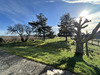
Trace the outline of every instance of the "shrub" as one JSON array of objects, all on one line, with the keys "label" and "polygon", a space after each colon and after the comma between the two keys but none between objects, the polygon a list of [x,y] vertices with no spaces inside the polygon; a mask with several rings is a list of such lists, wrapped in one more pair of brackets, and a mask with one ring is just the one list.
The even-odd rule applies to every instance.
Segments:
[{"label": "shrub", "polygon": [[0,38],[0,44],[4,42],[3,38]]}]

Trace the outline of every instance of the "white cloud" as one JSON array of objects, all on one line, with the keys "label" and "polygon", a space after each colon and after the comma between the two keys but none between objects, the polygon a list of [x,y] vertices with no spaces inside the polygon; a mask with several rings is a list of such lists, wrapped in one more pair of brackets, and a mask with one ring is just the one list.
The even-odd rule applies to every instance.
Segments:
[{"label": "white cloud", "polygon": [[87,26],[84,30],[83,28],[83,32],[87,32],[85,31],[91,32],[96,26],[100,21],[100,17],[99,14],[100,16],[100,11],[93,13],[88,15],[86,18],[92,21],[89,23],[88,24],[88,28]]},{"label": "white cloud", "polygon": [[15,23],[13,24],[23,24],[23,22],[15,19],[13,18],[10,19]]},{"label": "white cloud", "polygon": [[57,35],[59,31],[59,27],[57,26],[52,26],[52,28],[56,35]]},{"label": "white cloud", "polygon": [[[0,13],[1,13],[9,17],[9,19],[11,19],[15,24],[15,21],[24,20],[23,21],[27,19],[29,18],[27,17],[31,17],[29,16],[33,15],[33,12],[27,8],[27,4],[26,6],[21,2],[23,1],[14,1],[16,0],[12,1],[13,0],[9,1],[5,1],[1,0],[0,3]],[[25,19],[23,19],[23,18],[24,18]]]},{"label": "white cloud", "polygon": [[48,0],[45,2],[49,2],[52,3],[56,1],[52,0]]},{"label": "white cloud", "polygon": [[9,31],[5,30],[0,30],[0,36],[18,36],[18,34],[12,34],[8,33],[10,34],[6,33]]},{"label": "white cloud", "polygon": [[93,13],[88,15],[87,18],[94,20],[100,19],[100,15],[99,17],[100,13],[100,11]]},{"label": "white cloud", "polygon": [[68,3],[89,3],[96,4],[100,4],[100,0],[61,0]]},{"label": "white cloud", "polygon": [[5,36],[6,35],[7,31],[3,30],[0,30],[0,36]]}]

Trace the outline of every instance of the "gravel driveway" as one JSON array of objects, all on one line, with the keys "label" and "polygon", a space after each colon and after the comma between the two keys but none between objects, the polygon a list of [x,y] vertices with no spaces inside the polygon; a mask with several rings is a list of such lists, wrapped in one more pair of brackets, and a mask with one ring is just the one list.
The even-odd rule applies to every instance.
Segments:
[{"label": "gravel driveway", "polygon": [[1,51],[0,52],[0,75],[77,75],[72,73],[71,73],[68,71],[67,71],[56,69],[54,67],[39,63],[38,63],[34,61],[29,60],[15,55],[12,55],[8,53]]}]

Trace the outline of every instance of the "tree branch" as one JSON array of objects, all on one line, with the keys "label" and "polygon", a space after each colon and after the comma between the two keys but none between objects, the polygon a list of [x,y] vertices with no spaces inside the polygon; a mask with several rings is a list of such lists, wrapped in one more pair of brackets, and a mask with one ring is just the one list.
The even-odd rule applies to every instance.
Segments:
[{"label": "tree branch", "polygon": [[93,29],[92,34],[85,39],[84,38],[83,43],[87,42],[88,41],[93,38],[96,33],[100,27],[100,21],[97,26]]},{"label": "tree branch", "polygon": [[88,26],[89,25],[86,25],[81,28],[84,28]]}]

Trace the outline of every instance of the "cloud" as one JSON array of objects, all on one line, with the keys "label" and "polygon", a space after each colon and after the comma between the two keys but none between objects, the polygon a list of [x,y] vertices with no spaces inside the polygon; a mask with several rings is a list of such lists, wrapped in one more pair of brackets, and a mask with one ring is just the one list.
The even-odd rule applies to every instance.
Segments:
[{"label": "cloud", "polygon": [[100,4],[100,0],[61,0],[68,3],[87,3],[96,4]]},{"label": "cloud", "polygon": [[10,19],[15,23],[13,24],[23,24],[23,22],[15,19],[13,18]]},{"label": "cloud", "polygon": [[59,27],[57,26],[52,26],[52,29],[55,33],[57,35],[59,31]]},{"label": "cloud", "polygon": [[7,17],[15,23],[15,21],[19,21],[22,20],[20,21],[24,20],[23,21],[27,19],[34,14],[32,10],[28,9],[28,6],[23,4],[23,2],[21,1],[13,0],[7,1],[1,0],[0,3],[0,13],[5,14],[3,15],[9,16]]},{"label": "cloud", "polygon": [[53,0],[49,0],[45,2],[49,2],[52,3],[56,1]]},{"label": "cloud", "polygon": [[87,26],[84,30],[83,28],[83,32],[87,32],[85,31],[91,32],[96,26],[100,21],[100,17],[99,14],[100,16],[100,11],[93,13],[88,15],[86,18],[92,21],[89,23],[88,24],[88,28]]},{"label": "cloud", "polygon": [[100,13],[100,11],[93,13],[88,15],[87,18],[94,20],[100,19],[100,15],[99,17]]},{"label": "cloud", "polygon": [[3,30],[0,30],[0,36],[5,36],[6,35],[7,31]]},{"label": "cloud", "polygon": [[91,24],[96,24],[100,22],[100,18],[99,14],[100,16],[100,11],[93,13],[88,15],[87,18],[91,20]]}]

